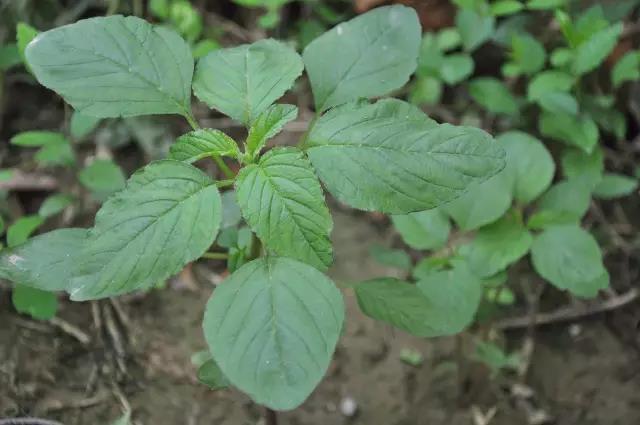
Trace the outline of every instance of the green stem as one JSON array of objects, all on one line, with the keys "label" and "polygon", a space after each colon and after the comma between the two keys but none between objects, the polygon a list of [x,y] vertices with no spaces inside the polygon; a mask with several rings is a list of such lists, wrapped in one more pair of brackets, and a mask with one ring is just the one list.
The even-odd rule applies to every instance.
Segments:
[{"label": "green stem", "polygon": [[186,111],[183,115],[193,130],[197,130],[201,128],[200,127],[196,120],[191,111]]},{"label": "green stem", "polygon": [[232,170],[228,167],[221,157],[217,155],[212,155],[213,160],[215,161],[217,165],[228,179],[234,179],[235,175]]},{"label": "green stem", "polygon": [[234,183],[234,179],[227,179],[225,180],[220,180],[216,181],[216,186],[219,188],[228,187],[233,185]]},{"label": "green stem", "polygon": [[111,0],[108,5],[108,10],[107,8],[106,14],[107,16],[115,14],[118,11],[119,7],[119,0]]},{"label": "green stem", "polygon": [[226,253],[210,252],[206,252],[200,257],[203,258],[215,260],[224,260],[228,259],[228,254]]},{"label": "green stem", "polygon": [[304,150],[306,146],[307,140],[310,133],[314,127],[319,117],[319,113],[316,113],[310,123],[308,127],[298,145],[298,147],[302,150]]}]

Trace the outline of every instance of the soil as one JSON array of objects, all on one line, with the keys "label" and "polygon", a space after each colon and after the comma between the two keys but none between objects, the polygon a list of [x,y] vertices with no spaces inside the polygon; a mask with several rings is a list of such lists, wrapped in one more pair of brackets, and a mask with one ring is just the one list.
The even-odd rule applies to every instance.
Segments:
[{"label": "soil", "polygon": [[[456,348],[470,345],[461,338],[419,339],[375,322],[359,313],[354,295],[343,283],[391,273],[369,259],[368,246],[372,243],[388,243],[385,230],[362,214],[349,213],[334,208],[336,261],[330,275],[343,287],[348,311],[345,329],[327,376],[312,395],[298,410],[278,414],[280,425],[354,424],[381,425],[445,424],[449,425],[478,424],[478,419],[495,411],[491,425],[513,425],[533,423],[546,415],[551,423],[566,425],[632,425],[640,423],[640,382],[637,344],[624,335],[635,334],[631,320],[626,320],[635,306],[582,321],[577,325],[559,324],[539,329],[525,387],[514,386],[511,377],[492,378],[485,368],[468,360],[462,363],[467,374],[458,374]],[[208,424],[225,425],[264,424],[264,411],[236,390],[211,391],[196,382],[191,356],[205,347],[200,325],[204,306],[218,276],[209,271],[212,264],[196,264],[195,275],[209,275],[209,282],[200,280],[196,286],[176,280],[166,288],[120,301],[128,326],[114,318],[122,348],[119,355],[107,331],[95,329],[92,311],[99,304],[62,302],[59,317],[83,330],[92,340],[85,345],[51,325],[21,317],[13,311],[6,289],[0,296],[0,417],[33,416],[55,419],[67,425],[110,424],[121,414],[123,403],[132,405],[134,423],[142,425]],[[418,349],[425,361],[419,366],[411,366],[399,360],[402,348]],[[523,337],[518,332],[509,334],[509,344],[517,348]],[[530,394],[520,398],[510,395],[515,388],[530,388]],[[354,416],[344,415],[344,403],[358,406]],[[107,301],[100,305],[113,311]]]}]

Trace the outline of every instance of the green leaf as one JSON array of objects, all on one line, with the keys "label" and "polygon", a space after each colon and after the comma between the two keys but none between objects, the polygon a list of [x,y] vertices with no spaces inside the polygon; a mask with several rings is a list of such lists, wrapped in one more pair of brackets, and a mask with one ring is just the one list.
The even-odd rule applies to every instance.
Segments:
[{"label": "green leaf", "polygon": [[457,29],[453,27],[444,28],[437,33],[435,37],[436,44],[439,50],[444,51],[448,51],[457,48],[461,43],[461,39],[460,34]]},{"label": "green leaf", "polygon": [[562,47],[557,47],[559,48],[554,49],[551,54],[550,59],[551,64],[556,68],[562,68],[569,64],[573,59],[573,51],[570,49]]},{"label": "green leaf", "polygon": [[391,216],[392,221],[394,226],[401,236],[405,243],[413,248],[421,250],[438,249],[445,245],[448,239],[451,226],[447,216],[437,209],[433,209],[404,215],[395,215]]},{"label": "green leaf", "polygon": [[331,244],[329,236],[332,226],[331,216],[325,203],[322,189],[309,162],[297,148],[276,148],[263,155],[258,163],[246,166],[239,173],[236,180],[236,193],[244,218],[268,248],[283,256],[287,256],[302,261],[322,270],[326,270],[333,260]]},{"label": "green leaf", "polygon": [[588,298],[595,297],[600,289],[608,288],[609,282],[609,276],[602,262],[602,254],[596,240],[587,232],[575,225],[552,226],[535,238],[531,249],[533,266],[541,276],[559,289],[568,290],[575,295]]},{"label": "green leaf", "polygon": [[75,198],[71,195],[62,193],[58,193],[50,196],[46,198],[39,208],[38,215],[45,218],[55,215],[61,212],[68,206],[72,204]]},{"label": "green leaf", "polygon": [[78,178],[81,184],[91,191],[98,200],[104,200],[114,193],[124,188],[126,183],[126,179],[120,167],[111,160],[107,160],[97,159],[78,173]]},{"label": "green leaf", "polygon": [[506,269],[509,265],[514,263],[527,254],[534,238],[525,227],[519,214],[513,212],[504,216],[496,222],[480,229],[470,246],[470,251],[468,257],[469,264],[472,271],[479,276],[485,278],[492,276]]},{"label": "green leaf", "polygon": [[20,133],[14,136],[10,140],[11,144],[24,147],[41,147],[59,144],[68,144],[68,141],[63,134],[56,132],[35,130],[37,131],[28,131]]},{"label": "green leaf", "polygon": [[5,71],[21,63],[21,59],[18,46],[14,43],[4,45],[0,45],[0,71]]},{"label": "green leaf", "polygon": [[576,116],[565,113],[556,112],[552,113],[544,111],[540,117],[539,124],[539,129],[542,134],[546,136],[562,142],[568,145],[577,147],[588,153],[592,152],[599,140],[599,131],[597,126],[592,119],[584,115]]},{"label": "green leaf", "polygon": [[370,254],[376,262],[382,265],[403,270],[410,270],[412,266],[412,262],[410,257],[405,251],[398,249],[392,249],[377,245],[372,245],[369,249]]},{"label": "green leaf", "polygon": [[528,222],[528,227],[533,228],[544,228],[555,224],[578,223],[588,210],[590,202],[590,190],[592,189],[579,179],[564,180],[552,186],[550,190],[541,197],[536,213],[531,216]]},{"label": "green leaf", "polygon": [[165,20],[169,18],[170,10],[170,0],[150,0],[148,6],[150,13],[154,16],[161,19]]},{"label": "green leaf", "polygon": [[469,93],[475,101],[490,112],[497,114],[515,115],[519,112],[519,107],[518,103],[505,84],[495,78],[487,77],[480,77],[469,82]]},{"label": "green leaf", "polygon": [[539,101],[544,96],[549,93],[568,92],[574,84],[574,78],[568,74],[560,71],[545,71],[538,74],[532,79],[528,87],[527,98],[531,101]]},{"label": "green leaf", "polygon": [[439,71],[442,79],[444,81],[448,84],[453,85],[458,83],[464,80],[472,74],[474,69],[474,63],[472,58],[467,54],[452,54],[444,57]]},{"label": "green leaf", "polygon": [[417,75],[420,77],[439,77],[440,70],[443,61],[445,57],[440,46],[439,46],[437,37],[432,33],[428,32],[423,36],[420,48],[418,62]]},{"label": "green leaf", "polygon": [[27,314],[36,319],[41,320],[48,320],[54,317],[58,308],[58,303],[56,294],[43,291],[23,285],[17,285],[13,288],[12,297],[12,301],[16,311],[23,314]]},{"label": "green leaf", "polygon": [[151,287],[159,282],[180,271],[184,265],[200,257],[214,241],[219,228],[221,217],[221,202],[219,193],[213,181],[199,170],[187,164],[171,160],[163,160],[151,163],[130,178],[125,189],[109,198],[97,214],[94,228],[90,230],[88,240],[81,256],[76,259],[77,264],[70,291],[71,299],[80,301],[108,297]]},{"label": "green leaf", "polygon": [[38,35],[39,31],[30,25],[26,23],[22,22],[18,22],[16,29],[16,38],[18,49],[19,55],[22,60],[26,65],[25,50],[28,44]]},{"label": "green leaf", "polygon": [[54,144],[45,146],[36,152],[34,159],[42,166],[72,166],[75,162],[75,158],[74,153],[69,143],[65,143],[63,144]]},{"label": "green leaf", "polygon": [[85,137],[91,133],[97,127],[101,120],[101,118],[94,117],[85,115],[74,110],[70,122],[70,132],[71,136],[75,139],[81,139]]},{"label": "green leaf", "polygon": [[87,229],[68,228],[51,231],[34,237],[16,247],[0,251],[0,276],[21,285],[25,285],[47,291],[67,290],[74,265],[78,256],[81,254],[87,234]]},{"label": "green leaf", "polygon": [[303,71],[303,64],[301,58],[293,49],[278,41],[271,39],[266,39],[254,43],[231,48],[216,50],[199,60],[196,69],[193,86],[195,95],[210,106],[238,121],[249,125],[273,103],[281,97],[293,84]]},{"label": "green leaf", "polygon": [[512,186],[512,193],[515,199],[523,204],[527,204],[534,200],[550,186],[555,172],[555,164],[551,155],[544,145],[537,139],[525,133],[517,131],[511,131],[501,135],[496,139],[503,147],[506,153],[506,162],[505,173]]},{"label": "green leaf", "polygon": [[197,375],[199,381],[212,389],[220,389],[228,387],[230,383],[227,378],[226,378],[217,364],[214,359],[210,359],[205,362],[198,368]]},{"label": "green leaf", "polygon": [[125,17],[116,15],[86,19],[39,34],[27,47],[26,54],[29,65],[40,83],[58,93],[77,110],[87,115],[104,118],[111,117],[174,113],[186,115],[190,114],[191,88],[193,61],[189,47],[183,39],[174,32],[163,27],[155,27],[143,20],[134,16]]},{"label": "green leaf", "polygon": [[338,25],[309,44],[305,49],[303,55],[304,61],[314,95],[317,112],[361,98],[370,98],[384,95],[403,86],[416,69],[421,36],[420,24],[415,9],[397,5],[377,8],[349,21]]},{"label": "green leaf", "polygon": [[438,78],[428,77],[418,77],[412,88],[410,95],[410,102],[413,104],[422,104],[433,105],[438,103],[441,98],[443,87],[442,83]]},{"label": "green leaf", "polygon": [[342,328],[344,317],[344,304],[340,292],[329,279],[313,267],[287,258],[269,257],[256,260],[246,264],[217,287],[208,303],[203,324],[205,336],[213,357],[224,374],[234,386],[245,392],[256,402],[277,410],[290,410],[301,404],[309,395],[322,378],[328,366]]},{"label": "green leaf", "polygon": [[251,126],[246,141],[246,145],[247,153],[252,157],[260,153],[267,141],[279,133],[287,123],[295,120],[298,114],[297,106],[284,104],[275,104],[270,107],[260,115]]},{"label": "green leaf", "polygon": [[511,56],[513,61],[521,71],[528,75],[532,75],[540,71],[544,66],[546,58],[546,52],[543,45],[539,42],[532,35],[525,33],[521,34],[516,34],[512,37],[511,46]]},{"label": "green leaf", "polygon": [[456,18],[456,25],[461,37],[464,50],[469,52],[473,51],[485,42],[489,40],[494,31],[495,23],[494,17],[489,14],[484,14],[472,9],[459,9]]},{"label": "green leaf", "polygon": [[555,9],[564,6],[567,0],[529,0],[526,5],[527,8],[531,10],[542,10]]},{"label": "green leaf", "polygon": [[401,214],[429,209],[451,200],[463,194],[471,183],[483,181],[500,171],[504,166],[504,152],[487,133],[475,128],[437,125],[411,106],[398,100],[383,100],[374,104],[348,105],[331,111],[320,118],[310,133],[307,144],[309,157],[328,190],[341,201],[355,208]]},{"label": "green leaf", "polygon": [[169,159],[191,163],[207,157],[216,156],[226,156],[239,158],[241,154],[235,141],[220,130],[206,128],[195,130],[181,136],[177,140],[170,148]]},{"label": "green leaf", "polygon": [[571,94],[563,92],[556,92],[554,93],[545,93],[538,101],[539,105],[547,112],[575,116],[578,114],[579,105],[576,99]]},{"label": "green leaf", "polygon": [[199,59],[205,56],[211,52],[219,49],[222,47],[218,41],[211,39],[204,39],[195,43],[192,47],[192,52],[194,59]]},{"label": "green leaf", "polygon": [[619,22],[610,27],[603,29],[592,35],[584,42],[576,48],[573,64],[573,71],[579,75],[592,71],[602,63],[615,47],[623,29],[623,24]]},{"label": "green leaf", "polygon": [[595,186],[593,194],[595,198],[606,199],[612,199],[629,195],[638,189],[638,180],[628,176],[612,173],[606,173],[600,182]]},{"label": "green leaf", "polygon": [[375,319],[383,321],[417,336],[428,337],[450,335],[460,332],[472,322],[481,298],[481,282],[471,275],[467,269],[461,268],[434,273],[419,281],[417,285],[391,278],[374,279],[356,284],[355,289],[360,309],[367,315]]},{"label": "green leaf", "polygon": [[612,85],[617,88],[626,81],[640,80],[640,52],[636,51],[632,51],[627,53],[620,59],[616,63],[611,74]]},{"label": "green leaf", "polygon": [[461,230],[472,230],[493,222],[502,216],[510,207],[512,203],[511,184],[506,172],[502,172],[486,181],[472,185],[467,192],[458,198],[441,207],[454,221]]},{"label": "green leaf", "polygon": [[25,242],[33,232],[39,228],[44,223],[44,218],[37,215],[33,215],[29,216],[24,216],[19,218],[7,228],[7,245],[10,247],[15,247]]},{"label": "green leaf", "polygon": [[241,211],[239,206],[236,200],[236,196],[235,191],[229,190],[221,194],[222,206],[222,216],[221,229],[223,229],[238,225],[242,219]]},{"label": "green leaf", "polygon": [[604,157],[602,149],[596,147],[590,154],[578,149],[569,148],[564,151],[561,159],[564,175],[569,179],[579,179],[591,188],[595,187],[596,184],[602,180],[604,169]]},{"label": "green leaf", "polygon": [[524,9],[524,5],[516,0],[499,0],[491,4],[490,9],[492,15],[497,16],[501,16],[514,14]]}]

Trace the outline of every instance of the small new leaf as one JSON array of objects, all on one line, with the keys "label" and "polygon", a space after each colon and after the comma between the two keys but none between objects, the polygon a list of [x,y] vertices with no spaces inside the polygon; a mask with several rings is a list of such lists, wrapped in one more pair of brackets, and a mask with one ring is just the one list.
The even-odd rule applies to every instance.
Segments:
[{"label": "small new leaf", "polygon": [[297,118],[298,111],[297,107],[293,105],[281,104],[276,104],[271,106],[261,114],[257,118],[250,127],[248,136],[246,140],[246,149],[247,153],[251,159],[258,155],[268,140],[278,134],[284,127],[287,123],[292,121]]},{"label": "small new leaf", "polygon": [[206,157],[219,156],[227,156],[237,158],[241,155],[235,141],[220,130],[212,129],[199,129],[180,136],[170,148],[169,158],[188,163],[192,163]]}]

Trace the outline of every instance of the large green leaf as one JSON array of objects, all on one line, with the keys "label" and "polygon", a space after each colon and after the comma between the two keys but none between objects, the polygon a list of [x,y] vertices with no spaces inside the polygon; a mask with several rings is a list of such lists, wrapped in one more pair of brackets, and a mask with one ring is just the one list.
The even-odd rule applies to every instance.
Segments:
[{"label": "large green leaf", "polygon": [[257,118],[251,126],[246,141],[246,148],[248,155],[252,158],[259,153],[268,140],[280,132],[286,124],[296,118],[298,111],[297,107],[293,105],[281,104],[275,104],[270,107]]},{"label": "large green leaf", "polygon": [[606,288],[609,284],[608,274],[602,263],[602,254],[596,240],[587,232],[576,225],[552,226],[535,238],[531,249],[534,268],[542,277],[558,288],[568,290],[574,294],[583,297],[594,297],[600,289]]},{"label": "large green leaf", "polygon": [[322,189],[309,162],[297,148],[280,148],[271,150],[261,158],[259,163],[244,167],[238,175],[236,182],[236,192],[239,205],[247,222],[257,234],[267,247],[280,255],[291,257],[325,270],[332,263],[332,251],[329,236],[332,226],[332,220],[325,202]]},{"label": "large green leaf", "polygon": [[470,246],[468,260],[472,271],[483,278],[493,276],[521,258],[527,253],[531,245],[533,238],[522,222],[522,218],[514,212],[506,215],[496,222],[480,229]]},{"label": "large green leaf", "polygon": [[484,182],[473,184],[468,191],[456,199],[442,206],[442,208],[454,221],[458,227],[463,230],[472,230],[496,221],[508,210],[512,203],[512,197],[509,178],[504,171]]},{"label": "large green leaf", "polygon": [[40,83],[58,93],[77,110],[88,115],[99,117],[110,117],[173,113],[190,114],[191,82],[193,71],[193,60],[189,46],[178,34],[163,27],[156,27],[137,17],[110,16],[86,19],[39,34],[27,47],[25,54],[33,72]]},{"label": "large green leaf", "polygon": [[162,160],[150,164],[130,177],[125,189],[109,198],[97,214],[95,226],[91,230],[82,254],[76,260],[77,264],[70,291],[72,300],[82,300],[102,298],[148,288],[180,271],[183,266],[201,256],[214,241],[221,221],[221,202],[219,193],[213,181],[199,170],[185,163],[171,160]]},{"label": "large green leaf", "polygon": [[548,188],[552,181],[555,171],[555,164],[552,157],[542,142],[526,133],[514,131],[501,134],[496,140],[502,145],[506,152],[506,163],[505,172],[511,185],[514,198],[523,203],[529,203],[535,199]]},{"label": "large green leaf", "polygon": [[243,266],[220,285],[214,292],[207,306],[203,324],[205,336],[213,357],[224,374],[234,386],[245,392],[255,401],[277,410],[289,410],[298,406],[306,399],[325,373],[340,334],[344,318],[344,304],[340,292],[329,279],[313,267],[288,258],[271,257],[253,261]]},{"label": "large green leaf", "polygon": [[385,100],[372,104],[351,104],[332,110],[319,119],[309,136],[307,143],[309,156],[320,177],[330,192],[340,200],[356,208],[391,213],[406,213],[429,209],[458,197],[473,183],[485,180],[500,171],[504,166],[504,152],[487,133],[475,128],[438,125],[408,105],[398,100]]},{"label": "large green leaf", "polygon": [[438,209],[429,210],[401,215],[395,215],[391,216],[392,221],[394,226],[401,236],[405,243],[418,250],[437,249],[445,245],[448,239],[451,225],[447,216]]},{"label": "large green leaf", "polygon": [[386,7],[381,7],[338,25],[309,44],[305,49],[303,55],[304,61],[314,94],[316,109],[320,111],[360,98],[381,96],[401,87],[408,81],[410,75],[416,70],[418,53],[421,39],[420,23],[414,9],[398,5]]},{"label": "large green leaf", "polygon": [[290,88],[303,71],[303,64],[301,58],[294,50],[282,43],[272,39],[266,39],[247,45],[213,51],[199,61],[196,68],[193,86],[195,95],[210,106],[240,122],[249,125],[274,102]]},{"label": "large green leaf", "polygon": [[467,269],[461,266],[455,269],[433,273],[426,276],[415,285],[393,278],[381,278],[358,283],[355,288],[359,306],[364,313],[373,318],[383,321],[417,336],[428,337],[447,335],[458,333],[471,323],[480,301],[481,293],[481,282],[471,275]]},{"label": "large green leaf", "polygon": [[55,230],[32,238],[22,244],[10,249],[0,251],[0,276],[17,284],[25,285],[47,291],[56,291],[63,290],[68,288],[73,266],[77,257],[81,253],[87,233],[87,229],[68,228]]},{"label": "large green leaf", "polygon": [[237,145],[235,141],[220,130],[212,129],[200,129],[190,132],[179,137],[176,141],[170,148],[169,158],[190,163],[192,163],[203,158],[213,156],[222,156],[239,157],[240,153]]}]

